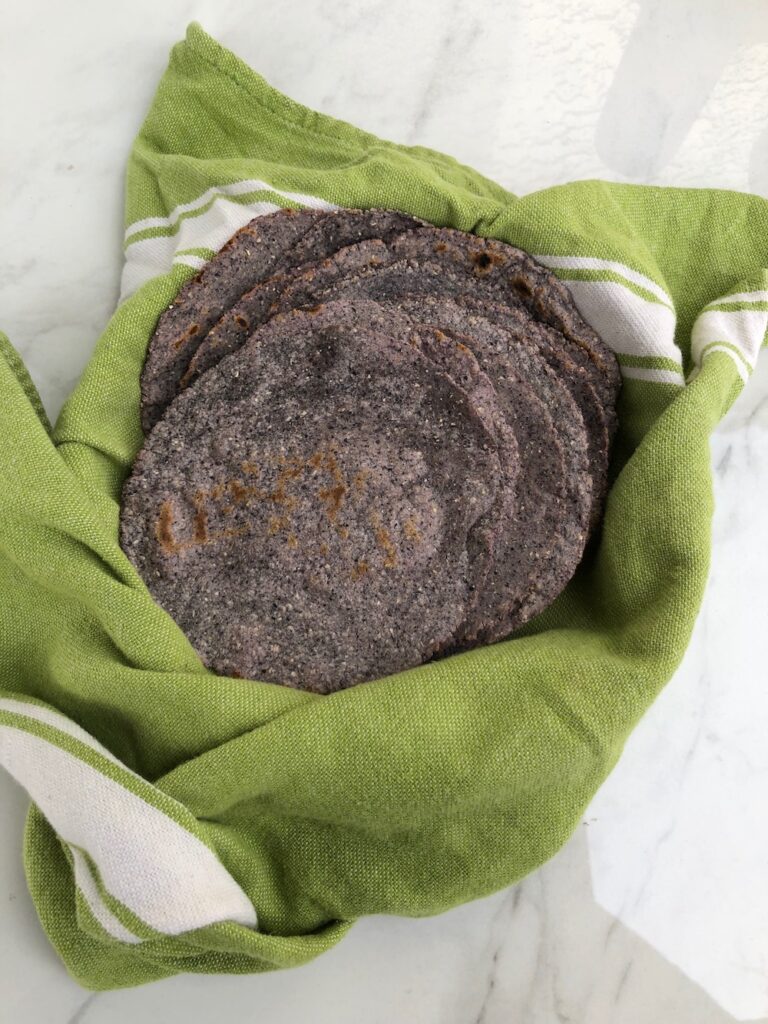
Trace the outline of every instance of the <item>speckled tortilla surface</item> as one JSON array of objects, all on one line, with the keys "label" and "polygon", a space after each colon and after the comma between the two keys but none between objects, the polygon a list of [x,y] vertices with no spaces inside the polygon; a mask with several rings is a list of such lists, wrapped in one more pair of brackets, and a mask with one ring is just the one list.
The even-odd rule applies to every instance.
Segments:
[{"label": "speckled tortilla surface", "polygon": [[124,489],[121,542],[157,600],[176,619],[208,666],[225,675],[234,674],[326,692],[419,664],[452,645],[473,601],[472,534],[493,506],[501,477],[497,438],[462,389],[416,345],[366,325],[365,304],[338,303],[313,314],[298,312],[274,320],[176,400],[151,434]]},{"label": "speckled tortilla surface", "polygon": [[[285,209],[271,215],[257,217],[236,233],[199,275],[182,288],[174,301],[161,316],[149,346],[141,381],[142,427],[148,432],[181,388],[192,359],[212,328],[253,288],[269,277],[299,267],[304,268],[332,254],[342,247],[368,239],[391,239],[399,233],[419,227],[423,222],[397,211],[379,210],[364,211],[353,210]],[[238,309],[227,321],[239,343],[250,334],[248,316]],[[236,346],[221,338],[215,349],[219,358]]]}]

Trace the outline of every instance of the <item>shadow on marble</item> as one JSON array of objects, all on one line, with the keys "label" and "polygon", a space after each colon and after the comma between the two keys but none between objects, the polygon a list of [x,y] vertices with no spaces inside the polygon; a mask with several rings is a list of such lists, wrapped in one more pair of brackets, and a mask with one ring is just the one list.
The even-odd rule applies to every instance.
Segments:
[{"label": "shadow on marble", "polygon": [[62,1024],[71,1020],[86,996],[83,989],[71,980],[50,946],[38,920],[26,886],[22,862],[22,835],[29,801],[26,794],[4,771],[0,770],[0,905],[0,1020],[4,1024]]},{"label": "shadow on marble", "polygon": [[616,71],[596,128],[595,147],[607,167],[634,180],[653,181],[676,154],[730,61],[742,46],[768,40],[768,20],[762,0],[745,0],[728,6],[728,14],[724,18],[722,0],[643,0],[639,15]]},{"label": "shadow on marble", "polygon": [[592,824],[588,818],[560,854],[512,891],[514,901],[497,950],[495,980],[482,1011],[477,1017],[455,1018],[485,1024],[501,1024],[513,1019],[538,1024],[730,1024],[737,1020],[647,942],[596,903],[592,888],[587,833]]},{"label": "shadow on marble", "polygon": [[768,127],[756,140],[753,148],[750,162],[749,179],[750,188],[756,193],[768,198]]},{"label": "shadow on marble", "polygon": [[[241,1022],[267,1021],[271,1024],[413,1024],[567,1024],[734,1024],[736,1019],[723,1011],[697,986],[645,942],[596,904],[591,890],[586,821],[556,858],[512,889],[433,918],[417,920],[382,917],[362,920],[343,943],[315,962],[291,971],[244,977],[186,975],[136,989],[88,995],[67,977],[44,939],[22,884],[17,842],[2,844],[2,888],[15,896],[11,919],[2,920],[0,976],[4,1012],[14,1024],[159,1024],[180,1021],[195,1024],[220,1020],[223,1006]],[[3,797],[12,804],[6,835],[20,834],[24,805],[23,795],[3,779]]]}]

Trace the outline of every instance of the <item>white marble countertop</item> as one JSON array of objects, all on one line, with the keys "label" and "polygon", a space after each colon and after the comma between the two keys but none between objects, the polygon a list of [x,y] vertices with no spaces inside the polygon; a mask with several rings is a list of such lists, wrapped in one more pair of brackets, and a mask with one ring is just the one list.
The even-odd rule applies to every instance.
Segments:
[{"label": "white marble countertop", "polygon": [[[760,0],[507,0],[335,0],[246,5],[229,0],[138,0],[119,6],[96,0],[7,0],[0,39],[0,151],[2,158],[0,325],[20,349],[53,416],[76,381],[115,304],[121,259],[122,181],[127,151],[165,64],[168,49],[194,18],[290,96],[389,138],[444,149],[519,193],[580,177],[742,189],[768,195],[768,7]],[[109,1024],[215,1021],[222,1016],[271,1024],[415,1022],[427,1024],[711,1024],[768,1018],[768,819],[766,815],[768,610],[768,356],[712,441],[716,502],[712,576],[695,635],[683,666],[634,734],[616,771],[598,794],[577,833],[557,857],[515,888],[430,920],[367,919],[320,961],[290,972],[248,977],[181,977],[130,991],[90,995],[71,981],[45,941],[24,885],[20,848],[26,798],[5,776],[0,776],[0,1016],[2,1024]]]}]

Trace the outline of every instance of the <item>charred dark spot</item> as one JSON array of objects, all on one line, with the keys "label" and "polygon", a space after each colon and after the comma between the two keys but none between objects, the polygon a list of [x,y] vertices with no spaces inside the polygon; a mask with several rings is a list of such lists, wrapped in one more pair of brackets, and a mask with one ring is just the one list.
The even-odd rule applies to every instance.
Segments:
[{"label": "charred dark spot", "polygon": [[178,351],[188,343],[189,339],[199,332],[201,326],[197,323],[193,323],[187,330],[187,331],[175,339],[173,343],[174,349]]},{"label": "charred dark spot", "polygon": [[235,321],[241,328],[246,329],[250,326],[249,321],[242,315],[239,314],[234,317]]},{"label": "charred dark spot", "polygon": [[510,283],[515,291],[520,295],[526,298],[532,297],[534,292],[532,286],[528,280],[522,277],[517,276],[510,279]]}]

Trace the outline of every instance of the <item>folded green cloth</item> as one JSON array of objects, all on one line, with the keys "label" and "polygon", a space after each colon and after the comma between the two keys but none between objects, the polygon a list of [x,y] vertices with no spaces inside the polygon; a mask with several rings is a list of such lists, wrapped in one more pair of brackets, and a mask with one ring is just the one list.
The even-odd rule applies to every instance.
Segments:
[{"label": "folded green cloth", "polygon": [[[434,914],[510,884],[550,857],[569,836],[633,727],[681,661],[698,611],[708,571],[712,501],[708,435],[749,379],[768,324],[768,202],[745,194],[579,182],[518,198],[452,159],[426,148],[396,146],[290,101],[193,24],[172,58],[130,156],[123,299],[53,431],[21,362],[4,338],[0,366],[0,761],[27,789],[33,801],[24,841],[28,882],[44,928],[73,976],[94,990],[136,984],[181,972],[251,972],[301,964],[334,945],[361,914]],[[206,670],[175,623],[156,605],[117,543],[121,483],[140,446],[139,375],[153,324],[182,284],[247,220],[278,207],[320,205],[391,208],[521,246],[567,281],[583,314],[617,353],[624,378],[612,483],[603,528],[572,583],[552,607],[510,640],[325,697],[259,682],[219,678]]]}]

